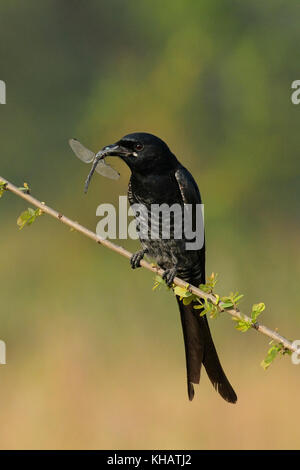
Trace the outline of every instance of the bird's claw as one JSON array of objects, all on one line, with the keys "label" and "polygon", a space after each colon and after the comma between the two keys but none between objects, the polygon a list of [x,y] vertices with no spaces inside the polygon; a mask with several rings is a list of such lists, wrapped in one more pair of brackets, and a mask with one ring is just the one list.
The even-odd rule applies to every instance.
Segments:
[{"label": "bird's claw", "polygon": [[145,254],[145,250],[141,250],[135,253],[131,256],[130,262],[132,269],[135,269],[141,266],[140,263],[143,258]]},{"label": "bird's claw", "polygon": [[177,268],[176,267],[169,269],[165,270],[162,276],[163,279],[166,283],[168,287],[171,287],[173,283],[174,279],[176,276],[177,272]]}]

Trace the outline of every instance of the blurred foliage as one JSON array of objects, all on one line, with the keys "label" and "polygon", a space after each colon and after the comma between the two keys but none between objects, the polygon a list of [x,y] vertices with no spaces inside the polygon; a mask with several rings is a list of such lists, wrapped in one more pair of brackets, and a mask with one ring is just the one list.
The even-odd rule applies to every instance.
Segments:
[{"label": "blurred foliage", "polygon": [[[7,105],[0,105],[1,144],[0,175],[18,185],[28,180],[33,195],[92,229],[96,229],[96,206],[101,202],[117,203],[119,194],[126,194],[129,171],[121,162],[116,162],[122,178],[115,183],[96,175],[87,196],[82,193],[87,169],[77,161],[67,143],[74,136],[94,151],[133,131],[149,131],[163,138],[199,183],[205,206],[208,272],[220,271],[224,293],[232,289],[243,291],[246,299],[263,298],[268,307],[263,321],[289,338],[300,332],[298,281],[300,264],[299,247],[299,107],[291,104],[291,82],[299,78],[299,1],[177,0],[110,0],[43,0],[13,1],[0,3],[0,77],[7,85]],[[224,367],[240,398],[235,408],[223,403],[209,384],[204,372],[193,405],[186,401],[184,352],[177,307],[167,294],[151,295],[151,279],[146,271],[130,272],[128,263],[43,216],[32,230],[17,231],[16,216],[27,207],[10,193],[0,200],[1,286],[0,338],[7,342],[7,366],[1,366],[0,442],[2,448],[81,448],[85,447],[138,448],[291,448],[300,444],[297,427],[299,368],[286,362],[265,374],[257,364],[265,354],[265,339],[256,334],[238,335],[224,318],[212,325],[213,333]],[[133,251],[138,243],[121,240],[122,245]],[[290,430],[286,433],[270,433],[269,428]]]}]

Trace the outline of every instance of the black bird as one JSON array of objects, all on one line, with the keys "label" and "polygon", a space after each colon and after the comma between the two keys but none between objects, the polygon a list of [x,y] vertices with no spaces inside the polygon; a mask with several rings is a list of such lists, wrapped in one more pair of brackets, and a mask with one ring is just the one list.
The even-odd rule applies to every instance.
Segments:
[{"label": "black bird", "polygon": [[[128,194],[130,205],[139,204],[145,205],[150,213],[150,204],[179,204],[182,208],[186,205],[191,205],[193,210],[197,204],[201,204],[201,196],[197,185],[189,171],[183,167],[165,143],[156,136],[146,133],[132,133],[124,137],[115,144],[105,147],[98,154],[100,160],[104,156],[118,156],[128,165],[131,171],[131,176],[128,189]],[[233,403],[237,402],[237,397],[222,368],[212,338],[206,316],[199,316],[199,310],[193,308],[194,304],[184,305],[182,301],[177,297],[181,318],[185,346],[188,393],[190,401],[194,396],[194,389],[193,384],[199,384],[201,367],[202,363],[214,387],[226,401]],[[192,284],[197,286],[201,283],[205,283],[205,245],[196,250],[186,250],[185,239],[176,239],[172,236],[168,239],[163,239],[160,235],[158,239],[150,239],[141,238],[142,249],[133,255],[131,261],[132,268],[137,268],[145,254],[155,259],[158,266],[165,270],[164,278],[168,285],[172,284],[173,278],[177,276]]]}]

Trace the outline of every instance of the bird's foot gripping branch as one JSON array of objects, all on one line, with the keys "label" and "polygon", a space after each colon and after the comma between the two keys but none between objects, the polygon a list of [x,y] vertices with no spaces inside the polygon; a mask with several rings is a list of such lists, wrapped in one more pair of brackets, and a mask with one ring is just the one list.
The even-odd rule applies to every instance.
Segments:
[{"label": "bird's foot gripping branch", "polygon": [[[236,323],[235,328],[240,331],[243,332],[253,329],[271,338],[271,346],[268,351],[266,357],[260,365],[266,370],[277,356],[294,353],[299,354],[299,346],[296,341],[293,342],[280,335],[277,331],[272,330],[258,322],[258,318],[266,307],[263,303],[254,304],[251,313],[248,315],[241,313],[238,307],[243,295],[237,293],[233,293],[227,296],[220,296],[213,291],[217,282],[217,278],[213,273],[208,279],[206,284],[202,284],[198,287],[189,284],[175,276],[172,289],[175,295],[179,297],[185,306],[194,302],[194,309],[199,311],[200,316],[207,315],[212,318],[216,318],[223,313],[229,314]],[[77,222],[73,221],[30,195],[30,189],[25,182],[23,187],[18,188],[0,176],[0,199],[7,190],[22,198],[36,208],[34,209],[30,207],[26,210],[18,217],[17,222],[20,229],[32,224],[40,215],[47,214],[55,218],[72,229],[81,233],[99,244],[103,245],[123,256],[130,259],[132,254],[123,248],[109,241],[103,239]],[[141,260],[140,265],[156,274],[154,288],[163,285],[167,287],[162,278],[164,271],[154,265],[149,263],[145,260]]]}]

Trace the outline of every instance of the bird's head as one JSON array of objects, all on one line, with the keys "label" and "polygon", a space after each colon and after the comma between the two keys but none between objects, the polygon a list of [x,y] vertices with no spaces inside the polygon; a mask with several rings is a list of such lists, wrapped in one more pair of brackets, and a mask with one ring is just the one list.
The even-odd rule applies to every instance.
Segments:
[{"label": "bird's head", "polygon": [[159,173],[167,169],[172,167],[177,160],[168,147],[162,140],[152,134],[139,132],[126,135],[114,144],[105,147],[97,153],[102,159],[101,155],[103,152],[103,157],[114,156],[120,157],[129,167],[133,173]]}]

